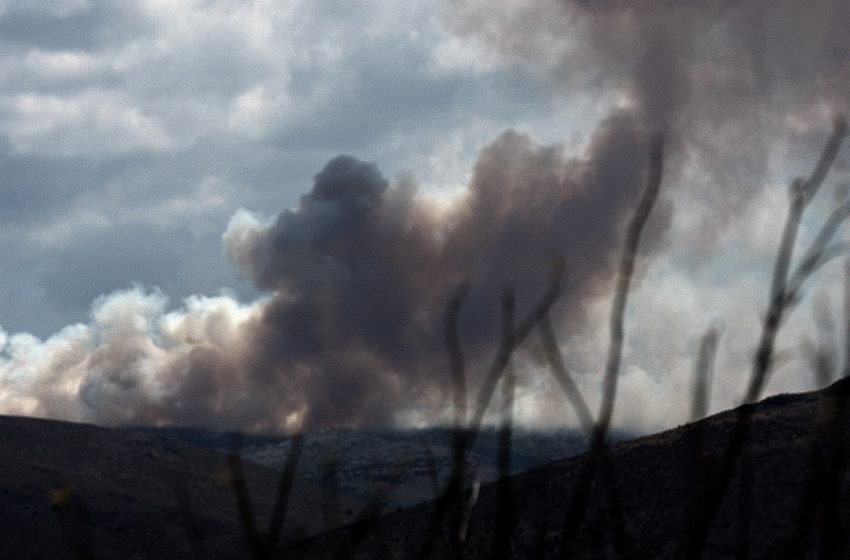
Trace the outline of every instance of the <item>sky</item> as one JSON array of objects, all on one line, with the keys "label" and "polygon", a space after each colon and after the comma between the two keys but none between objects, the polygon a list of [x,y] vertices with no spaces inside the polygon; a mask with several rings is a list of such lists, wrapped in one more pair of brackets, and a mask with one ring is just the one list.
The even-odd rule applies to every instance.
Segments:
[{"label": "sky", "polygon": [[[626,227],[645,183],[651,136],[661,134],[665,143],[662,191],[644,232],[628,306],[615,424],[646,432],[687,421],[699,342],[710,328],[719,333],[709,410],[718,411],[740,402],[758,338],[793,178],[808,176],[850,98],[850,12],[842,0],[723,2],[656,0],[635,4],[612,0],[388,0],[359,2],[234,0],[0,0],[0,392],[0,412],[109,424],[189,425],[259,431],[378,425],[426,425],[451,418],[452,389],[444,328],[447,305],[462,284],[469,287],[457,324],[470,390],[476,391],[499,345],[500,297],[507,285],[515,290],[517,318],[525,316],[545,290],[551,262],[564,259],[564,281],[551,315],[565,363],[595,410],[607,351],[610,308]],[[844,367],[844,255],[824,266],[807,284],[779,336],[777,365],[765,393],[813,389]],[[576,425],[576,417],[547,368],[535,333],[514,357],[517,421],[528,426]],[[796,256],[802,254],[833,207],[846,197],[848,147],[843,146],[820,192],[804,215]]]}]

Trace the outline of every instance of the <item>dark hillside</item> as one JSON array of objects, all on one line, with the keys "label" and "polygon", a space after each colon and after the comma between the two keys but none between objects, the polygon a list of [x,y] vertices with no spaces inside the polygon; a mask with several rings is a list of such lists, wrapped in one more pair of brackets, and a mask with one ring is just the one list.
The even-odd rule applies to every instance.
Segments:
[{"label": "dark hillside", "polygon": [[[444,487],[452,472],[452,430],[443,426],[424,429],[360,429],[340,428],[305,434],[298,472],[298,478],[325,486],[327,465],[333,463],[337,490],[343,494],[368,500],[381,491],[381,504],[388,511],[435,499],[434,485]],[[547,431],[517,430],[514,434],[511,458],[511,471],[517,473],[582,453],[588,446],[587,437],[577,430],[557,430]],[[473,447],[466,455],[468,477],[486,483],[498,478],[498,431],[493,428],[480,431]],[[279,470],[283,468],[291,446],[291,439],[283,436],[245,435],[241,451],[243,459]],[[228,434],[188,428],[138,428],[146,433],[165,435],[225,453],[232,442]],[[628,439],[625,433],[613,434],[616,440]]]},{"label": "dark hillside", "polygon": [[[699,491],[715,476],[740,411],[728,411],[676,429],[614,445],[609,455],[613,477],[604,478],[605,468],[596,468],[586,510],[565,520],[587,472],[588,456],[564,460],[511,478],[516,504],[508,541],[511,554],[496,544],[502,536],[496,525],[501,505],[498,483],[483,486],[472,510],[463,550],[463,558],[561,558],[561,548],[568,546],[573,558],[681,558],[688,533],[689,507],[703,497]],[[836,429],[847,424],[842,410],[850,394],[850,380],[843,380],[820,392],[774,396],[752,406],[751,427],[746,442],[742,470],[740,461],[716,517],[711,524],[703,558],[830,558],[837,539],[846,545],[848,512],[842,503],[847,503],[846,462]],[[354,540],[360,544],[352,549],[356,558],[412,558],[421,552],[433,506],[426,504],[381,519],[366,531],[349,529],[335,531],[306,542],[291,552],[291,558],[329,558]],[[422,557],[453,558],[447,534],[457,534],[462,507],[455,506],[429,553]]]},{"label": "dark hillside", "polygon": [[[207,558],[247,557],[233,494],[226,473],[225,455],[191,446],[175,439],[73,423],[17,417],[0,417],[0,558],[32,558],[57,559],[87,557],[102,559],[159,558],[192,558],[193,546]],[[330,516],[325,515],[321,490],[307,482],[297,481],[291,503],[292,521],[284,532],[284,540],[321,532]],[[276,471],[246,462],[243,466],[253,504],[262,524],[271,510],[279,476]],[[354,515],[364,506],[356,499],[341,498],[342,507]]]}]

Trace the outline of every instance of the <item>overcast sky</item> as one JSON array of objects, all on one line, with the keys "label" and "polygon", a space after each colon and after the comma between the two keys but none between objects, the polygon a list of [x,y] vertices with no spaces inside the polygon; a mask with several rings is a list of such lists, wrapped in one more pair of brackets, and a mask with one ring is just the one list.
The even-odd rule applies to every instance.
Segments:
[{"label": "overcast sky", "polygon": [[[607,340],[607,315],[624,226],[640,192],[651,133],[663,133],[667,145],[662,197],[650,220],[630,305],[617,422],[647,431],[686,420],[691,373],[700,337],[712,325],[721,332],[712,410],[736,403],[755,347],[792,178],[809,173],[850,97],[850,16],[843,0],[796,2],[647,2],[639,12],[614,1],[434,1],[0,0],[0,411],[104,423],[194,424],[255,430],[443,420],[449,398],[441,315],[458,282],[470,281],[470,301],[459,322],[474,387],[494,349],[501,286],[515,285],[520,316],[542,290],[549,260],[564,254],[567,280],[554,316],[567,363],[595,404]],[[812,388],[811,348],[834,338],[836,362],[841,367],[843,260],[838,259],[815,276],[780,339],[782,359],[768,392]],[[519,360],[519,419],[534,425],[575,420],[540,366],[533,343]],[[805,221],[800,246],[806,245],[848,178],[846,146]]]}]

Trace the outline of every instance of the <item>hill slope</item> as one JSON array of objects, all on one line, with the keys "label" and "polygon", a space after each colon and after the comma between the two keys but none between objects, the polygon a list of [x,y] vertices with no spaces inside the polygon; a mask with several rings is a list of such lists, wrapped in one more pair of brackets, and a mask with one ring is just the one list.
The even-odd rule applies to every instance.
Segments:
[{"label": "hill slope", "polygon": [[[227,482],[225,455],[160,436],[102,428],[90,425],[29,418],[0,417],[0,558],[20,558],[71,559],[81,550],[98,559],[160,558],[192,558],[191,542],[196,541],[204,558],[246,557],[233,491]],[[326,521],[333,518],[323,510],[323,492],[310,482],[297,481],[290,506],[297,514],[283,537],[285,541],[326,530]],[[279,476],[275,470],[245,462],[243,467],[253,503],[263,527],[271,510]],[[347,522],[364,506],[356,499],[340,498],[342,508],[350,512]]]},{"label": "hill slope", "polygon": [[[434,499],[437,487],[444,487],[450,475],[452,464],[452,432],[449,428],[435,427],[413,430],[335,428],[322,432],[305,434],[298,472],[299,478],[318,484],[327,484],[329,465],[333,465],[336,489],[343,494],[367,500],[380,493],[382,505],[389,511]],[[587,439],[581,433],[569,430],[547,431],[533,431],[519,430],[514,433],[511,463],[512,473],[519,473],[564,458],[582,453],[587,446]],[[468,475],[485,483],[497,479],[498,431],[485,429],[479,435],[473,448],[467,453],[466,462]],[[246,435],[241,452],[243,458],[254,463],[277,469],[283,469],[290,447],[290,439],[286,437]],[[146,433],[164,435],[225,453],[232,442],[228,434],[188,428],[140,428]],[[617,439],[626,439],[626,434],[616,434]]]},{"label": "hill slope", "polygon": [[[571,509],[584,479],[589,461],[588,455],[557,462],[510,479],[515,508],[500,509],[500,484],[484,486],[472,509],[463,549],[464,558],[561,558],[562,548],[570,548],[572,558],[661,558],[681,558],[689,531],[689,506],[708,497],[698,491],[716,482],[733,429],[743,413],[750,414],[750,426],[743,453],[745,469],[738,460],[731,482],[708,529],[703,558],[832,558],[837,546],[847,547],[848,491],[844,445],[850,380],[842,380],[824,391],[772,397],[756,405],[718,414],[699,422],[613,446],[609,455],[612,475],[607,481],[596,468],[585,508]],[[350,549],[354,558],[417,558],[427,540],[435,504],[424,504],[383,518],[374,524],[329,532],[288,551],[288,558],[331,558],[338,550]],[[424,558],[451,558],[456,551],[455,540],[466,497],[453,507]],[[504,511],[512,515],[500,523]],[[583,512],[568,519],[567,513]]]}]

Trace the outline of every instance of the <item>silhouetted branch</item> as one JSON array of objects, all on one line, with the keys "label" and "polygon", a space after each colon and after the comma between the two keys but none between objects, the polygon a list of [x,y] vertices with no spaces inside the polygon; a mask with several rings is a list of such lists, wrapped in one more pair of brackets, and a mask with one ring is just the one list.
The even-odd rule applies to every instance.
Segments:
[{"label": "silhouetted branch", "polygon": [[843,305],[844,313],[845,343],[845,354],[842,372],[843,377],[850,375],[850,259],[848,259],[845,264],[844,299]]},{"label": "silhouetted branch", "polygon": [[717,329],[711,327],[702,338],[699,349],[698,360],[695,367],[694,376],[693,403],[690,421],[694,422],[706,416],[709,404],[711,380],[713,373],[714,358],[716,354],[719,336]]},{"label": "silhouetted branch", "polygon": [[249,492],[244,477],[241,460],[242,437],[239,433],[232,435],[231,448],[227,455],[228,475],[232,490],[236,501],[240,522],[245,540],[255,557],[261,557],[263,553],[261,538],[257,527]]},{"label": "silhouetted branch", "polygon": [[809,178],[802,186],[802,190],[806,203],[812,199],[822,184],[826,176],[833,165],[842,143],[848,132],[848,124],[845,115],[837,115],[833,123],[833,133],[828,142]]},{"label": "silhouetted branch", "polygon": [[686,487],[691,491],[685,504],[685,512],[683,516],[677,557],[686,558],[693,542],[699,538],[701,516],[705,505],[707,486],[710,476],[709,467],[703,459],[704,439],[706,424],[698,421],[707,414],[710,397],[709,391],[713,372],[713,366],[719,335],[716,329],[710,328],[702,338],[694,373],[694,384],[691,420],[694,423],[684,435],[684,456],[682,462],[686,479]]},{"label": "silhouetted branch", "polygon": [[469,435],[467,446],[471,446],[481,426],[486,409],[492,398],[496,385],[501,377],[516,346],[520,345],[527,337],[531,331],[546,315],[559,296],[564,267],[563,261],[559,259],[553,262],[549,287],[535,306],[522,322],[518,326],[514,335],[509,341],[503,340],[496,357],[481,388],[476,401],[476,406],[468,427]]},{"label": "silhouetted branch", "polygon": [[575,539],[584,518],[597,468],[601,466],[601,473],[608,500],[616,549],[621,556],[632,556],[631,544],[625,529],[622,507],[606,440],[612,417],[624,337],[624,315],[636,257],[642,232],[657,198],[663,174],[663,140],[661,136],[655,136],[650,143],[649,163],[645,189],[628,228],[610,320],[610,340],[603,382],[603,392],[599,415],[593,428],[589,454],[585,456],[570,505],[565,516],[564,528],[561,534],[561,557],[565,559],[572,556]]},{"label": "silhouetted branch", "polygon": [[422,445],[425,455],[428,475],[430,484],[431,484],[432,496],[434,500],[438,499],[441,493],[440,490],[440,484],[438,478],[436,462],[428,440],[422,440]]},{"label": "silhouetted branch", "polygon": [[592,445],[596,447],[605,441],[613,413],[624,337],[624,316],[633,270],[642,232],[657,198],[663,174],[663,137],[657,136],[651,140],[649,168],[646,184],[642,197],[627,230],[626,242],[621,262],[610,321],[610,340],[606,365],[603,381],[603,392]]},{"label": "silhouetted branch", "polygon": [[[511,558],[511,538],[517,515],[517,504],[510,475],[511,457],[511,444],[515,381],[510,361],[506,372],[502,377],[503,392],[501,424],[498,437],[498,454],[497,463],[499,474],[497,489],[496,535],[493,543],[494,547],[492,557],[497,560]],[[502,308],[502,344],[507,347],[514,347],[514,299],[513,290],[509,288],[503,293]]]},{"label": "silhouetted branch", "polygon": [[847,245],[843,243],[829,245],[832,239],[840,226],[850,218],[850,199],[833,210],[831,214],[819,231],[814,240],[788,281],[788,286],[786,290],[786,305],[791,305],[796,301],[803,284],[813,273],[836,257],[846,254]]},{"label": "silhouetted branch", "polygon": [[[797,180],[791,185],[791,204],[787,218],[775,266],[770,295],[770,304],[763,327],[762,333],[750,377],[750,381],[743,403],[753,403],[760,394],[771,365],[776,336],[789,300],[786,287],[791,259],[803,212],[820,186],[833,163],[840,145],[847,133],[847,123],[842,117],[835,121],[833,133],[811,176],[807,181]],[[844,204],[832,214],[817,238],[831,239],[835,229],[843,220]],[[805,278],[806,273],[802,272],[794,277]],[[792,284],[793,289],[797,284]]]},{"label": "silhouetted branch", "polygon": [[[772,365],[776,338],[789,303],[788,278],[792,255],[803,212],[825,178],[827,172],[832,165],[842,142],[847,133],[847,123],[842,117],[835,120],[833,132],[810,178],[805,181],[795,180],[790,191],[791,203],[775,265],[770,294],[770,303],[755,356],[748,386],[743,402],[747,405],[758,399]],[[710,525],[717,513],[734,474],[735,466],[743,451],[750,424],[753,406],[741,406],[736,411],[735,424],[720,466],[709,491],[686,557],[699,558],[704,547]],[[833,227],[829,225],[826,229],[821,229],[824,238],[832,238],[828,231]]]},{"label": "silhouetted branch", "polygon": [[454,401],[454,427],[452,435],[452,468],[446,487],[435,502],[434,509],[430,516],[428,526],[417,558],[423,560],[429,557],[444,520],[455,500],[459,499],[463,489],[465,455],[467,446],[466,413],[466,385],[465,366],[458,336],[457,325],[459,313],[468,293],[468,285],[462,284],[450,301],[445,316],[446,347],[449,355]]},{"label": "silhouetted branch", "polygon": [[446,337],[445,341],[450,362],[450,371],[453,390],[454,406],[454,425],[456,430],[460,429],[466,422],[467,393],[464,358],[460,345],[457,326],[459,313],[468,295],[469,289],[468,285],[464,283],[459,287],[449,303],[445,317],[445,324],[444,328]]},{"label": "silhouetted branch", "polygon": [[817,341],[809,336],[804,339],[802,345],[814,374],[816,387],[826,387],[832,383],[838,370],[838,356],[835,340],[835,326],[830,305],[826,299],[819,298],[813,301],[813,316],[817,333]]},{"label": "silhouetted branch", "polygon": [[279,479],[276,497],[264,545],[265,550],[270,554],[277,547],[286,518],[299,459],[303,450],[304,438],[301,433],[297,433],[290,439],[290,447],[284,468]]},{"label": "silhouetted branch", "polygon": [[549,362],[553,375],[570,401],[583,428],[588,435],[592,435],[594,424],[593,417],[578,387],[564,364],[562,356],[557,344],[549,315],[546,315],[541,321],[538,327],[546,356]]}]

